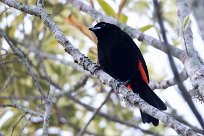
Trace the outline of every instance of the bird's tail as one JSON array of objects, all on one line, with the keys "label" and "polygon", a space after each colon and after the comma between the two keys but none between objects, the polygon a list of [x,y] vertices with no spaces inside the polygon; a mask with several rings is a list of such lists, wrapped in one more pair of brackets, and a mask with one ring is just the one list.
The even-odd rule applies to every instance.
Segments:
[{"label": "bird's tail", "polygon": [[[143,84],[141,87],[141,84],[138,88],[138,86],[131,86],[133,90],[133,92],[134,92],[138,94],[139,94],[139,96],[149,104],[159,109],[160,110],[166,110],[167,108],[165,104],[153,91],[147,84]],[[159,120],[145,113],[144,113],[140,110],[143,123],[151,123],[151,121],[153,125],[156,126],[159,124]]]}]

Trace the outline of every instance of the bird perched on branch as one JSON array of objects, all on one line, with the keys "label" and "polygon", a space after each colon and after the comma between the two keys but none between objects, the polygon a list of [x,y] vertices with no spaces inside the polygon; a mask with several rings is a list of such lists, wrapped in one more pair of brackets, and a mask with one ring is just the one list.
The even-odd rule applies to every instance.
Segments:
[{"label": "bird perched on branch", "polygon": [[[103,22],[100,22],[90,29],[96,36],[98,40],[98,57],[99,63],[103,70],[109,74],[116,79],[126,83],[126,86],[130,89],[135,93],[139,94],[139,96],[151,105],[161,110],[166,110],[167,108],[165,104],[151,89],[148,85],[149,79],[147,67],[144,59],[139,49],[130,36],[115,25]],[[159,120],[145,113],[140,110],[143,123],[151,123],[155,126],[159,125]]]}]

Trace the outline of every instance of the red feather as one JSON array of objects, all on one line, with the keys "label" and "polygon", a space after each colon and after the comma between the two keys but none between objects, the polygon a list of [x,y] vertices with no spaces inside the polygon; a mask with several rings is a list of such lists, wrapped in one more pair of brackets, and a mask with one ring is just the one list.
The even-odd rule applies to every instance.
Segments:
[{"label": "red feather", "polygon": [[139,65],[138,63],[139,70],[141,74],[142,78],[145,82],[146,83],[148,84],[148,79],[142,64],[140,60],[139,61]]}]

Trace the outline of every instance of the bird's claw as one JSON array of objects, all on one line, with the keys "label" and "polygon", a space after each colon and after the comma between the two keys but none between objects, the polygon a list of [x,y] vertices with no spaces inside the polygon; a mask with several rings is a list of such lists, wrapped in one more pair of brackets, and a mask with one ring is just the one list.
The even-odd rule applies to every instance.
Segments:
[{"label": "bird's claw", "polygon": [[129,79],[124,82],[119,79],[115,79],[118,81],[119,81],[120,85],[122,85],[127,86],[130,82],[132,80]]},{"label": "bird's claw", "polygon": [[93,73],[92,71],[91,74],[95,74],[97,71],[101,69],[101,67],[97,65],[95,66],[94,67]]}]

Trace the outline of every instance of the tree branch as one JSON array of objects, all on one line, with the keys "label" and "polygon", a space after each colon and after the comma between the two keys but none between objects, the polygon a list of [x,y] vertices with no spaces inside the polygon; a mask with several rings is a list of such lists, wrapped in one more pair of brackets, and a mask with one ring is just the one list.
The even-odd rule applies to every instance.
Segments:
[{"label": "tree branch", "polygon": [[50,83],[49,86],[48,95],[45,101],[45,111],[44,116],[43,131],[42,136],[48,136],[49,121],[50,114],[51,110],[52,101],[51,97],[52,98],[50,94]]},{"label": "tree branch", "polygon": [[[177,84],[178,83],[176,79],[176,77],[174,77],[174,78],[166,80],[160,81],[150,81],[149,86],[150,86],[152,90],[157,89],[165,89],[169,87]],[[180,77],[182,82],[186,80],[188,77],[186,72],[185,71],[184,69],[179,75],[179,77]]]},{"label": "tree branch", "polygon": [[82,136],[83,134],[86,130],[86,129],[91,122],[95,117],[103,106],[108,100],[109,99],[111,94],[113,91],[112,89],[110,92],[109,90],[109,92],[104,100],[98,108],[94,110],[93,114],[91,118],[89,120],[83,127],[78,134],[78,136]]},{"label": "tree branch", "polygon": [[61,30],[57,27],[55,23],[49,15],[44,9],[38,7],[30,6],[25,5],[13,0],[1,0],[1,2],[3,2],[9,6],[30,14],[35,15],[41,18],[46,26],[49,28],[50,32],[54,35],[57,40],[65,49],[65,51],[71,55],[75,61],[85,69],[89,71],[98,78],[104,83],[108,85],[114,89],[116,93],[122,94],[132,106],[138,106],[141,110],[141,111],[150,115],[162,121],[166,125],[174,129],[178,134],[183,135],[187,135],[191,136],[192,135],[196,136],[197,134],[189,128],[184,125],[165,113],[160,111],[156,108],[148,104],[138,96],[133,93],[133,92],[128,90],[125,86],[118,81],[116,80],[106,73],[101,69],[93,62],[89,59],[71,44],[68,40],[63,34]]},{"label": "tree branch", "polygon": [[122,11],[123,7],[125,6],[126,0],[121,0],[118,8],[117,15],[117,19],[120,20],[120,18]]},{"label": "tree branch", "polygon": [[6,81],[2,87],[1,89],[0,87],[0,95],[5,91],[7,87],[9,87],[10,84],[14,81],[14,77],[12,73],[11,74]]},{"label": "tree branch", "polygon": [[15,104],[0,104],[0,107],[10,107],[18,109],[25,112],[26,113],[28,113],[32,115],[38,116],[43,118],[45,116],[43,114],[32,110],[22,106],[17,103],[13,103]]},{"label": "tree branch", "polygon": [[37,6],[38,6],[42,8],[44,7],[44,0],[38,0],[37,2]]},{"label": "tree branch", "polygon": [[43,90],[35,75],[35,74],[32,69],[29,63],[27,58],[24,54],[19,48],[15,47],[15,46],[11,41],[8,36],[4,33],[2,29],[0,29],[0,36],[4,37],[10,47],[13,51],[20,59],[25,66],[29,74],[32,78],[32,79],[35,84],[35,85],[40,93],[44,101],[45,99],[46,98]]}]

